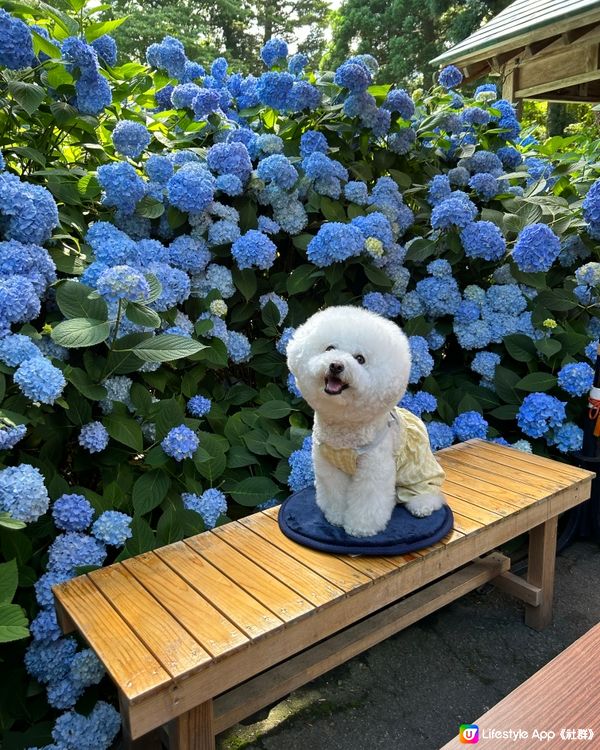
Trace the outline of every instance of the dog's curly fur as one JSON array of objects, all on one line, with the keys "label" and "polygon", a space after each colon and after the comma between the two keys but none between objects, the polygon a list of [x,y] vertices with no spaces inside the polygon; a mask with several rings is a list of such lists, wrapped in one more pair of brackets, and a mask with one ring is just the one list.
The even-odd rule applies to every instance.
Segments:
[{"label": "dog's curly fur", "polygon": [[[388,427],[391,412],[405,393],[411,367],[410,348],[406,337],[395,323],[362,308],[341,306],[328,308],[315,314],[296,330],[287,348],[288,365],[304,398],[314,410],[313,450],[317,503],[330,523],[341,526],[352,536],[371,536],[384,530],[390,519],[397,499],[396,455],[398,446],[405,438],[401,421],[396,420]],[[359,454],[356,471],[352,476],[333,465],[318,447],[323,444],[338,449],[353,449],[373,445]],[[432,492],[417,494],[405,504],[414,516],[426,516],[442,506],[444,498],[434,487]]]}]

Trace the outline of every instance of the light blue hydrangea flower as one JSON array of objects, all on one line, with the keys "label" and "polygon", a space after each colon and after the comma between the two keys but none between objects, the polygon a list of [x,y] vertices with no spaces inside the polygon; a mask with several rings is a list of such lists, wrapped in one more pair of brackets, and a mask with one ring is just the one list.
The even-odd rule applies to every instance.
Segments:
[{"label": "light blue hydrangea flower", "polygon": [[66,381],[62,372],[43,356],[39,356],[24,361],[17,369],[13,377],[24,395],[34,401],[47,404],[53,404],[61,395],[66,385]]},{"label": "light blue hydrangea flower", "polygon": [[468,224],[461,232],[460,237],[466,256],[474,258],[481,258],[488,261],[498,261],[506,254],[506,242],[502,233],[498,226],[492,222],[483,220]]},{"label": "light blue hydrangea flower", "polygon": [[290,473],[288,477],[288,485],[293,492],[299,491],[314,484],[314,469],[311,452],[312,450],[312,438],[306,438],[301,449],[292,452],[288,459],[288,463],[290,468]]},{"label": "light blue hydrangea flower", "polygon": [[558,373],[558,385],[569,394],[573,396],[581,396],[588,393],[593,384],[594,376],[594,369],[588,364],[584,362],[579,362],[575,363],[569,363],[563,366]]},{"label": "light blue hydrangea flower", "polygon": [[251,229],[236,240],[232,246],[231,251],[233,257],[238,267],[242,269],[255,267],[265,271],[273,265],[277,252],[277,247],[268,236],[257,230]]},{"label": "light blue hydrangea flower", "polygon": [[56,537],[48,550],[48,570],[62,572],[74,575],[78,567],[89,566],[102,566],[107,554],[105,546],[94,538],[84,533],[72,532],[67,532]]},{"label": "light blue hydrangea flower", "polygon": [[150,296],[150,284],[140,271],[128,265],[117,265],[103,271],[98,278],[96,285],[98,291],[108,302],[118,302],[122,300],[134,302],[141,302]]},{"label": "light blue hydrangea flower", "polygon": [[538,223],[526,226],[519,234],[511,256],[521,271],[530,272],[548,271],[560,254],[560,240],[547,225]]},{"label": "light blue hydrangea flower", "polygon": [[436,451],[448,447],[454,443],[454,435],[452,429],[444,423],[439,421],[430,421],[426,425],[432,450]]},{"label": "light blue hydrangea flower", "polygon": [[485,378],[489,380],[494,380],[496,367],[500,364],[501,358],[498,354],[486,351],[481,351],[476,354],[471,363],[471,369]]},{"label": "light blue hydrangea flower", "polygon": [[210,411],[212,404],[211,400],[201,395],[196,395],[189,399],[187,406],[188,412],[194,417],[200,418],[205,416]]},{"label": "light blue hydrangea flower", "polygon": [[433,413],[437,408],[437,399],[431,394],[425,391],[418,391],[414,393],[409,393],[407,392],[399,403],[399,406],[408,410],[420,418],[423,413]]},{"label": "light blue hydrangea flower", "polygon": [[12,334],[0,340],[0,359],[7,365],[11,367],[17,367],[23,362],[28,359],[41,356],[40,350],[30,337],[20,334]]},{"label": "light blue hydrangea flower", "polygon": [[320,228],[317,234],[310,242],[307,249],[308,260],[320,267],[325,267],[358,255],[362,252],[365,240],[363,235],[357,227],[350,224],[345,224],[338,222],[325,222]]},{"label": "light blue hydrangea flower", "polygon": [[583,431],[579,426],[572,422],[566,422],[547,435],[548,444],[556,446],[561,453],[570,453],[580,451],[583,443]]},{"label": "light blue hydrangea flower", "polygon": [[278,311],[280,316],[279,323],[282,323],[287,316],[289,311],[289,307],[287,301],[277,294],[271,292],[260,296],[259,303],[262,310],[270,302],[274,304]]},{"label": "light blue hydrangea flower", "polygon": [[148,146],[150,142],[151,137],[149,132],[143,124],[129,120],[122,120],[118,122],[113,131],[112,136],[115,151],[123,155],[133,158],[138,158]]},{"label": "light blue hydrangea flower", "polygon": [[166,454],[177,461],[181,461],[187,458],[191,458],[199,446],[200,442],[198,437],[193,430],[182,424],[182,425],[172,428],[166,436],[161,442],[161,447]]},{"label": "light blue hydrangea flower", "polygon": [[199,495],[191,493],[184,493],[181,495],[185,509],[196,511],[202,518],[206,529],[211,529],[215,527],[219,516],[227,512],[227,503],[225,495],[217,489],[211,488]]},{"label": "light blue hydrangea flower", "polygon": [[44,482],[44,478],[38,469],[28,464],[21,464],[14,467],[8,467],[0,472],[0,511],[9,513],[13,518],[27,523],[35,521],[47,511],[49,506],[49,497]]},{"label": "light blue hydrangea flower", "polygon": [[22,20],[11,15],[4,10],[0,8],[0,66],[13,70],[19,70],[33,65],[35,61],[33,47],[32,36],[28,26]]},{"label": "light blue hydrangea flower", "polygon": [[132,517],[122,512],[112,510],[108,510],[103,512],[93,524],[91,532],[97,540],[111,546],[119,547],[125,544],[126,540],[132,537],[131,525],[132,521]]},{"label": "light blue hydrangea flower", "polygon": [[107,447],[109,440],[109,436],[107,430],[101,422],[95,421],[82,426],[78,439],[79,444],[91,453],[95,453],[103,451]]},{"label": "light blue hydrangea flower", "polygon": [[94,509],[89,502],[83,495],[77,494],[63,494],[53,503],[52,512],[52,517],[55,524],[59,529],[70,532],[82,532],[88,529],[92,521],[94,513]]},{"label": "light blue hydrangea flower", "polygon": [[433,358],[430,353],[426,339],[421,336],[410,336],[408,340],[411,352],[411,369],[409,379],[409,383],[413,384],[425,377],[431,374],[433,368],[434,362]]},{"label": "light blue hydrangea flower", "polygon": [[565,420],[565,403],[546,393],[531,393],[526,396],[517,413],[517,424],[526,436],[537,438],[547,433],[549,429],[559,427]]},{"label": "light blue hydrangea flower", "polygon": [[213,199],[216,185],[214,176],[203,166],[194,162],[188,162],[181,167],[169,180],[167,184],[167,191],[170,202],[177,208],[184,212],[201,212],[208,208]]},{"label": "light blue hydrangea flower", "polygon": [[456,417],[452,425],[452,429],[454,433],[455,438],[460,441],[464,441],[476,438],[485,439],[487,435],[488,423],[478,411],[468,411],[460,414]]},{"label": "light blue hydrangea flower", "polygon": [[86,688],[99,683],[105,674],[105,669],[94,652],[88,648],[77,653],[73,658],[70,669],[70,676],[75,683],[83,688]]}]

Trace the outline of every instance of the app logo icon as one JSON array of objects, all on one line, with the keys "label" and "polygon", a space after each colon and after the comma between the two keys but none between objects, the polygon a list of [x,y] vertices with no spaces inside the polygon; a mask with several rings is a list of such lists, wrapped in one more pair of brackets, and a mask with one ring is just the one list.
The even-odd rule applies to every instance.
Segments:
[{"label": "app logo icon", "polygon": [[459,738],[461,743],[468,744],[475,744],[479,742],[479,730],[478,725],[474,724],[461,724],[459,730]]}]

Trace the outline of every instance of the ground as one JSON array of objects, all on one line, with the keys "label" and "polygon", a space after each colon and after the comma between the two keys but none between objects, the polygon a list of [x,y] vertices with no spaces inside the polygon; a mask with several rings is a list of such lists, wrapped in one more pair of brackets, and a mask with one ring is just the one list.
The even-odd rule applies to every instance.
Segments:
[{"label": "ground", "polygon": [[523,624],[523,604],[488,585],[455,602],[290,695],[286,699],[219,736],[218,750],[365,750],[390,750],[398,747],[413,750],[435,750],[455,736],[461,723],[471,723],[600,620],[600,546],[580,540],[558,556],[553,625],[539,633]]}]

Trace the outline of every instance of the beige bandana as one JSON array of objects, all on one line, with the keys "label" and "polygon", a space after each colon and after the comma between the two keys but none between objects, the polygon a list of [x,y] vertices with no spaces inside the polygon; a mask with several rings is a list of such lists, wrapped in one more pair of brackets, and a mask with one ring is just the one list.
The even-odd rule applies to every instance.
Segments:
[{"label": "beige bandana", "polygon": [[334,466],[347,474],[352,476],[356,473],[358,458],[358,450],[351,448],[341,448],[337,449],[325,443],[319,443],[319,449],[323,457]]}]

